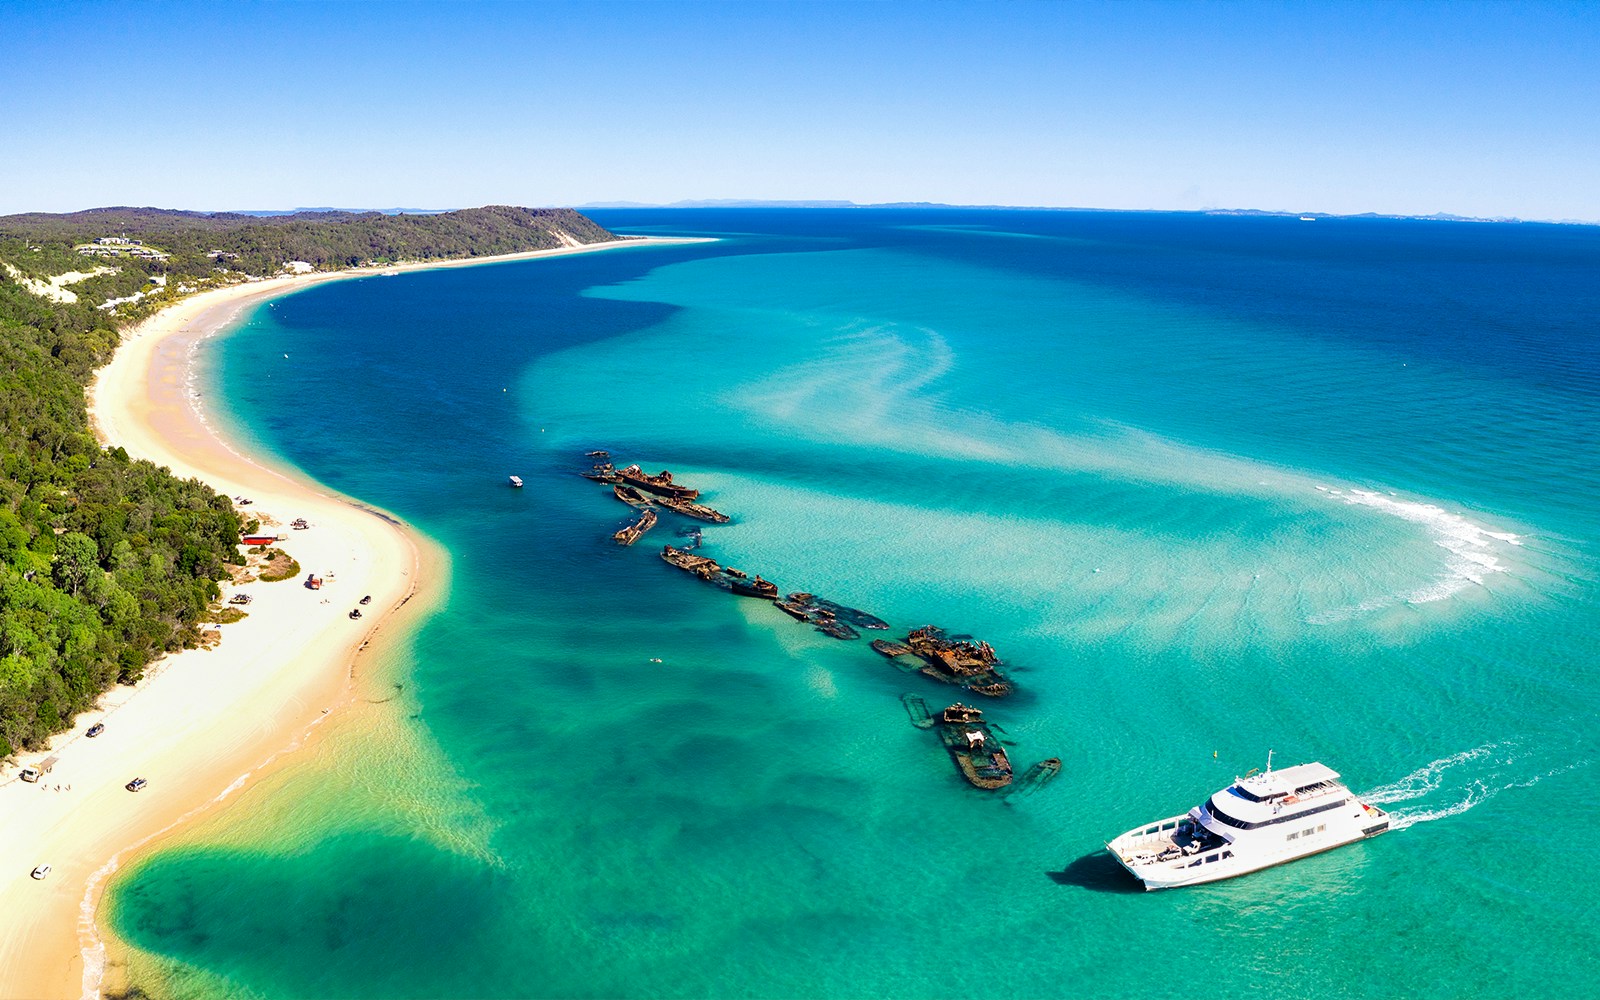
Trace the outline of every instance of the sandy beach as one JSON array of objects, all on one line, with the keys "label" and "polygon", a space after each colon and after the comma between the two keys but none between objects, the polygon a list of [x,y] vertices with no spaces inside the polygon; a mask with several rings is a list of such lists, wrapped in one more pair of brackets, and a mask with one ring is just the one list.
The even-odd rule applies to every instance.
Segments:
[{"label": "sandy beach", "polygon": [[[89,389],[90,414],[102,442],[206,482],[225,495],[253,498],[245,514],[274,521],[287,538],[279,545],[302,566],[301,579],[243,585],[252,598],[246,619],[219,627],[223,639],[215,648],[182,651],[153,664],[139,685],[114,689],[45,751],[18,756],[23,766],[54,755],[54,768],[37,784],[21,782],[17,765],[0,773],[0,843],[6,847],[7,866],[0,878],[0,998],[97,997],[105,952],[94,914],[111,873],[185,824],[220,807],[266,768],[292,762],[292,753],[349,700],[360,665],[378,634],[398,635],[443,591],[447,564],[441,552],[394,521],[284,469],[269,467],[220,438],[198,407],[189,382],[195,347],[257,303],[319,282],[379,274],[370,269],[258,281],[194,295],[124,332],[120,348]],[[488,258],[390,267],[382,271],[468,265],[678,241],[649,238]],[[331,579],[320,592],[302,585],[308,571]],[[363,595],[372,595],[360,621],[348,617]],[[29,873],[41,863],[53,866],[47,879],[35,881]],[[149,782],[139,793],[123,787],[136,776]],[[104,734],[87,739],[87,727],[104,721]],[[306,531],[287,528],[296,517],[310,522]]]}]

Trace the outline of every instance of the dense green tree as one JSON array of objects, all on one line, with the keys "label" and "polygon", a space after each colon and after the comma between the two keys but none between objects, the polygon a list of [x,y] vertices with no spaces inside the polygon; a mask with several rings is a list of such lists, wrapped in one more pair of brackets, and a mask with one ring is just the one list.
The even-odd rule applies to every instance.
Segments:
[{"label": "dense green tree", "polygon": [[[321,268],[514,252],[611,239],[612,235],[576,212],[493,206],[445,214],[388,216],[372,213],[307,213],[273,218],[136,209],[102,209],[69,214],[0,217],[0,259],[27,279],[107,268],[71,286],[77,301],[56,302],[34,293],[0,267],[0,757],[37,744],[65,726],[111,684],[136,680],[155,657],[198,642],[201,621],[238,551],[241,523],[230,501],[203,484],[130,457],[122,447],[101,448],[89,429],[83,388],[118,344],[117,328],[204,285],[276,273],[291,259]],[[166,256],[89,258],[74,249],[107,235],[138,239]],[[136,301],[104,310],[109,300],[135,297]]]}]

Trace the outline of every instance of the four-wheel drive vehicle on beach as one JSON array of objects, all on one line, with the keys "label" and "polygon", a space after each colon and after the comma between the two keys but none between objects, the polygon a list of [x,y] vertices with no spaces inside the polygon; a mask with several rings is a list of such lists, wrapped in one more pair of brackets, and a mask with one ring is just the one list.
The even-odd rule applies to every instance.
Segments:
[{"label": "four-wheel drive vehicle on beach", "polygon": [[30,782],[39,782],[44,775],[50,772],[58,761],[58,756],[52,755],[36,764],[22,768],[20,776],[23,781]]},{"label": "four-wheel drive vehicle on beach", "polygon": [[136,777],[125,786],[129,791],[136,792],[144,788],[148,783],[146,779],[142,777]]},{"label": "four-wheel drive vehicle on beach", "polygon": [[85,735],[91,738],[99,736],[105,729],[104,723],[96,723],[86,731]]},{"label": "four-wheel drive vehicle on beach", "polygon": [[32,878],[39,880],[46,878],[51,871],[51,866],[47,864],[43,864],[36,867],[31,873]]}]

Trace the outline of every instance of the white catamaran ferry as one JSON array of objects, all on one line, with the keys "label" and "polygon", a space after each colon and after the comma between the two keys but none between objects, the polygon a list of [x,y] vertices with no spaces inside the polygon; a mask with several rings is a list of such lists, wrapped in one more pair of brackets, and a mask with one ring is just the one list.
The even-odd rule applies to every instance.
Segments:
[{"label": "white catamaran ferry", "polygon": [[1150,890],[1198,884],[1238,876],[1381,834],[1390,828],[1388,813],[1356,798],[1333,770],[1318,762],[1273,771],[1270,753],[1266,772],[1240,778],[1185,814],[1128,831],[1106,845],[1113,855]]}]

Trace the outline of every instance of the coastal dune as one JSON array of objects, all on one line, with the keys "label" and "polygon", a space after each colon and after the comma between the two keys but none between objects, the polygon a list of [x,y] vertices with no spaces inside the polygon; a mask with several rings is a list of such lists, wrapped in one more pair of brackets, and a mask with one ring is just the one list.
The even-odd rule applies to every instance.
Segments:
[{"label": "coastal dune", "polygon": [[[129,332],[90,390],[90,414],[102,442],[206,482],[223,494],[253,499],[245,514],[278,523],[264,529],[289,536],[278,545],[301,565],[298,579],[244,584],[253,599],[243,620],[220,626],[221,644],[165,656],[134,688],[117,688],[50,744],[56,765],[38,784],[23,783],[13,768],[0,778],[0,836],[8,865],[0,875],[0,998],[97,997],[105,958],[94,913],[112,871],[178,828],[217,807],[287,752],[305,746],[316,727],[350,701],[359,667],[378,631],[391,633],[401,606],[413,617],[443,590],[444,555],[389,517],[248,455],[221,437],[204,416],[189,380],[196,347],[257,303],[320,281],[371,275],[370,270],[267,280],[203,293],[165,309]],[[548,251],[393,268],[456,266],[674,241],[637,239]],[[48,879],[35,881],[29,874],[40,863],[53,866]],[[329,580],[319,591],[303,585],[308,572]],[[348,617],[365,595],[373,598],[358,621]],[[137,793],[123,787],[137,776],[149,784]],[[85,730],[101,720],[104,734],[87,739]],[[286,528],[297,517],[311,524],[305,531]],[[22,763],[37,762],[46,753],[23,754]]]}]

